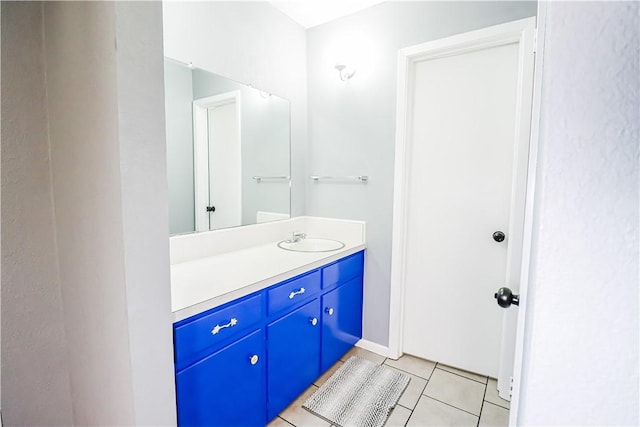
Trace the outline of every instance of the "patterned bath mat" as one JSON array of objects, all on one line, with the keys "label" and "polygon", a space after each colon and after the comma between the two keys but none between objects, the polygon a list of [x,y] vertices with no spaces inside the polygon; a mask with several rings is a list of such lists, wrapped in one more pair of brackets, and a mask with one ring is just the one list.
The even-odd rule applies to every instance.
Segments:
[{"label": "patterned bath mat", "polygon": [[382,427],[386,421],[390,411],[395,405],[410,381],[410,377],[397,371],[361,358],[352,356],[303,404],[304,408],[333,424],[343,427]]}]

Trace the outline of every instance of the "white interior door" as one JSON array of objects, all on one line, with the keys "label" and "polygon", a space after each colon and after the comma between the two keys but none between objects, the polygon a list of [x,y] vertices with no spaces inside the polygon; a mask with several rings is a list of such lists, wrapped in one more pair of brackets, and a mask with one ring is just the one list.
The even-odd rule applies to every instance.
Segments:
[{"label": "white interior door", "polygon": [[490,296],[505,280],[508,238],[499,243],[491,235],[499,230],[508,235],[518,62],[518,44],[509,44],[420,62],[416,64],[415,72],[412,138],[413,142],[408,203],[408,224],[411,232],[407,239],[405,325],[404,352],[497,378],[503,313]]},{"label": "white interior door", "polygon": [[209,203],[216,208],[209,216],[210,230],[241,225],[242,220],[241,199],[242,190],[241,183],[241,148],[236,121],[236,103],[232,102],[207,109],[208,110],[209,148]]},{"label": "white interior door", "polygon": [[196,231],[206,231],[221,228],[242,225],[242,168],[241,137],[241,91],[232,91],[210,97],[198,99],[193,101],[195,216]]},{"label": "white interior door", "polygon": [[[398,97],[398,128],[396,151],[390,342],[391,355],[404,352],[496,378],[506,391],[500,395],[509,399],[509,377],[513,369],[514,327],[503,328],[503,321],[515,322],[515,316],[507,316],[492,297],[499,287],[507,285],[517,294],[519,286],[527,173],[533,73],[533,35],[535,20],[530,18],[407,48],[400,52]],[[502,243],[495,241],[492,234],[501,230],[507,237]]]}]

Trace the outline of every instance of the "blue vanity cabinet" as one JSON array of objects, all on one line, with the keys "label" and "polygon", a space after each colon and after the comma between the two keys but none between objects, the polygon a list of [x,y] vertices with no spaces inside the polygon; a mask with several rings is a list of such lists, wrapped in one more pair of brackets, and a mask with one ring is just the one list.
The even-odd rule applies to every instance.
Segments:
[{"label": "blue vanity cabinet", "polygon": [[223,426],[262,426],[266,424],[265,365],[266,360],[265,355],[263,330],[257,330],[210,355],[176,374],[178,425],[182,427]]},{"label": "blue vanity cabinet", "polygon": [[319,269],[314,271],[301,275],[269,288],[267,292],[268,298],[268,313],[270,317],[278,316],[289,311],[293,308],[298,307],[301,303],[319,293],[321,288],[321,273]]},{"label": "blue vanity cabinet", "polygon": [[256,329],[260,324],[263,318],[265,297],[261,292],[224,305],[213,310],[200,314],[174,325],[174,350],[176,369],[179,370],[210,354],[232,340],[246,334],[251,328]]},{"label": "blue vanity cabinet", "polygon": [[362,337],[363,250],[334,262],[178,322],[174,323],[174,349],[178,422],[179,427],[196,426],[264,426],[279,414]]},{"label": "blue vanity cabinet", "polygon": [[321,360],[321,372],[326,371],[362,337],[362,311],[363,287],[362,274],[348,281],[322,296],[322,314],[323,318],[322,327]]},{"label": "blue vanity cabinet", "polygon": [[343,284],[353,278],[363,275],[364,265],[364,252],[362,251],[337,261],[322,268],[322,289],[325,290],[329,289],[337,285]]},{"label": "blue vanity cabinet", "polygon": [[179,427],[198,426],[249,426],[264,425],[266,421],[266,361],[264,320],[266,297],[263,292],[258,292],[199,314],[174,324],[174,354],[176,373],[176,388],[178,423]]},{"label": "blue vanity cabinet", "polygon": [[268,421],[276,416],[303,392],[320,375],[320,357],[321,331],[320,300],[316,298],[267,326],[268,380],[267,394],[268,398]]},{"label": "blue vanity cabinet", "polygon": [[364,272],[364,252],[362,251],[337,261],[322,268],[322,287],[323,291],[322,304],[323,327],[322,332],[321,372],[327,370],[362,337],[363,276]]}]

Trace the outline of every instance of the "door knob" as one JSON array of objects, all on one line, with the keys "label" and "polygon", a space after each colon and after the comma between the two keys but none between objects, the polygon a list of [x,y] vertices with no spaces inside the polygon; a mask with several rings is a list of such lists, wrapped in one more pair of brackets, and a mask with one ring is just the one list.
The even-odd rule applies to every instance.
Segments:
[{"label": "door knob", "polygon": [[514,305],[519,306],[519,295],[514,295],[510,289],[506,287],[501,287],[498,292],[494,294],[494,298],[496,299],[498,304],[500,307],[507,308],[513,304]]},{"label": "door knob", "polygon": [[501,242],[505,240],[505,234],[501,231],[497,231],[493,233],[493,239],[497,242]]},{"label": "door knob", "polygon": [[206,208],[206,212],[213,213],[211,212],[215,212],[215,206],[207,206]]}]

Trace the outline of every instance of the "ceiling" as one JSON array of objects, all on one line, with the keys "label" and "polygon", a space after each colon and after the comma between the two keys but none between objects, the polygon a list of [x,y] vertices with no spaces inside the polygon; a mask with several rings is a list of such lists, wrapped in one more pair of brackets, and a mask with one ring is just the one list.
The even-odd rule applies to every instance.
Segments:
[{"label": "ceiling", "polygon": [[270,1],[273,5],[305,28],[313,27],[367,8],[375,4],[381,3],[383,0],[288,0],[277,1]]}]

